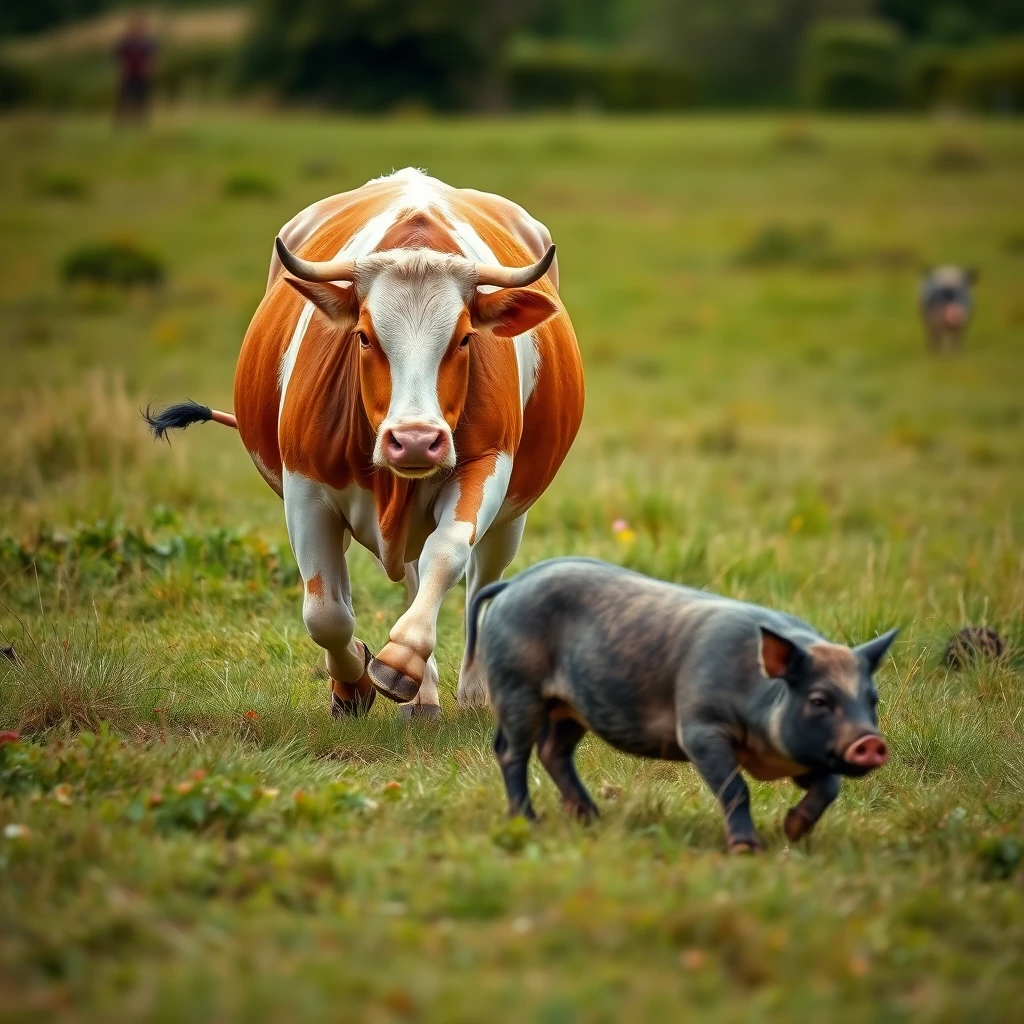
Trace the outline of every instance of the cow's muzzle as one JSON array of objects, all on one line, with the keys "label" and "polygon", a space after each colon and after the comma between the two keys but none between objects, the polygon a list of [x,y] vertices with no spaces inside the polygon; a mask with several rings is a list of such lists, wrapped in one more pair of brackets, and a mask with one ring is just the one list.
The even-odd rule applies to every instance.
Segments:
[{"label": "cow's muzzle", "polygon": [[382,441],[382,453],[389,467],[400,475],[417,477],[429,475],[447,462],[451,449],[451,441],[447,431],[426,423],[409,423],[385,429]]}]

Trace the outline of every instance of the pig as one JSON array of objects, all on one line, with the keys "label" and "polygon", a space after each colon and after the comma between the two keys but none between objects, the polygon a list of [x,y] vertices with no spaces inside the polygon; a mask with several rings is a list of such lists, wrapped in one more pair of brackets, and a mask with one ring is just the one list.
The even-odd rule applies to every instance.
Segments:
[{"label": "pig", "polygon": [[807,835],[839,793],[842,776],[860,777],[885,764],[890,753],[876,721],[878,695],[872,677],[899,630],[894,629],[855,648],[829,642],[805,622],[788,614],[654,579],[596,560],[566,557],[539,563],[511,579],[485,586],[473,600],[467,622],[467,657],[479,659],[497,724],[494,747],[507,790],[509,814],[534,818],[526,780],[532,747],[560,791],[566,811],[586,821],[599,812],[574,769],[574,750],[588,730],[620,751],[643,757],[691,762],[720,801],[730,852],[756,852],[763,848],[751,815],[749,793],[740,768],[759,781],[790,777],[806,794],[785,816],[784,832],[792,842]]},{"label": "pig", "polygon": [[927,346],[932,353],[955,352],[962,348],[964,335],[972,313],[973,291],[978,275],[976,268],[964,268],[953,265],[934,267],[926,271],[919,291],[919,306],[925,329]]}]

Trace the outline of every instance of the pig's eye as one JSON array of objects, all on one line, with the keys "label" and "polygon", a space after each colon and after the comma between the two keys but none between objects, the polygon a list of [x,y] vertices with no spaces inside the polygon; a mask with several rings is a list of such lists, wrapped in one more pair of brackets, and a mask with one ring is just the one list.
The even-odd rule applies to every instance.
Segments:
[{"label": "pig's eye", "polygon": [[808,702],[811,707],[817,710],[829,710],[832,706],[832,702],[822,695],[816,694],[808,697]]}]

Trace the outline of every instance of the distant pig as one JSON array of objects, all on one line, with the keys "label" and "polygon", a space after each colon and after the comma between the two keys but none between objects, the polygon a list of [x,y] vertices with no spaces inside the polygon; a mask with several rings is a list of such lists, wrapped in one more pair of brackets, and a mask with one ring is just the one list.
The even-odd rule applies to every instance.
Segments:
[{"label": "distant pig", "polygon": [[[730,851],[757,851],[762,845],[751,816],[748,789],[739,768],[761,781],[790,777],[807,792],[785,817],[785,833],[792,841],[807,835],[840,791],[841,776],[862,776],[886,763],[889,751],[876,722],[877,691],[871,678],[895,637],[896,629],[853,649],[827,641],[810,626],[791,615],[656,580],[599,561],[573,558],[542,562],[510,580],[485,586],[473,601],[468,620],[467,654],[481,660],[498,726],[494,746],[507,791],[510,814],[535,817],[528,792],[527,765],[533,747],[560,791],[566,810],[586,820],[598,811],[575,771],[574,750],[588,729],[619,750],[639,756],[691,762],[722,803]],[[478,622],[482,602],[491,603]]]},{"label": "distant pig", "polygon": [[957,351],[962,348],[964,336],[971,316],[973,303],[973,288],[977,279],[977,269],[949,265],[932,268],[926,272],[919,291],[919,304],[929,350],[934,353]]}]

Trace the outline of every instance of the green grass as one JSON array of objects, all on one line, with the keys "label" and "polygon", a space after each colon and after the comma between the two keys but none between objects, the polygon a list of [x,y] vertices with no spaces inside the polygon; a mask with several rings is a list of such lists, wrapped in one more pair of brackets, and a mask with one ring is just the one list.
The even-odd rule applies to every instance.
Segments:
[{"label": "green grass", "polygon": [[[231,114],[165,115],[148,135],[114,135],[104,121],[25,118],[0,122],[0,627],[20,661],[0,660],[0,726],[25,735],[0,764],[0,872],[0,1018],[529,1021],[547,1022],[701,1018],[712,1020],[1009,1020],[1024,996],[1024,473],[1024,299],[1020,296],[1024,128],[1009,122],[949,127],[919,120],[825,121],[794,125],[769,119],[363,122]],[[808,842],[787,849],[779,823],[797,793],[786,784],[752,786],[767,855],[728,860],[715,803],[689,767],[629,760],[588,738],[578,761],[605,814],[590,830],[563,820],[551,784],[533,769],[541,824],[506,823],[488,713],[458,711],[453,699],[462,639],[461,592],[450,595],[439,628],[444,721],[408,726],[385,701],[364,721],[332,723],[317,650],[306,636],[280,508],[229,430],[196,427],[167,447],[147,440],[136,410],[147,401],[192,397],[228,409],[239,340],[262,292],[273,234],[303,204],[406,164],[515,198],[551,227],[589,378],[585,427],[556,482],[532,513],[516,568],[554,554],[587,553],[801,614],[834,639],[857,642],[897,623],[904,629],[878,680],[893,762],[873,777],[850,783]],[[914,308],[918,264],[951,260],[981,267],[976,319],[962,356],[928,358]],[[69,251],[126,238],[160,257],[168,280],[155,291],[63,285],[59,271]],[[404,597],[358,552],[351,558],[360,636],[380,647]],[[996,627],[1008,644],[1008,658],[954,674],[941,659],[952,630],[971,622]],[[71,173],[90,183],[72,203],[37,183]],[[968,171],[939,160],[953,140],[976,155]],[[236,180],[271,182],[272,188],[228,190]],[[628,519],[635,539],[615,536],[614,519]]]}]

